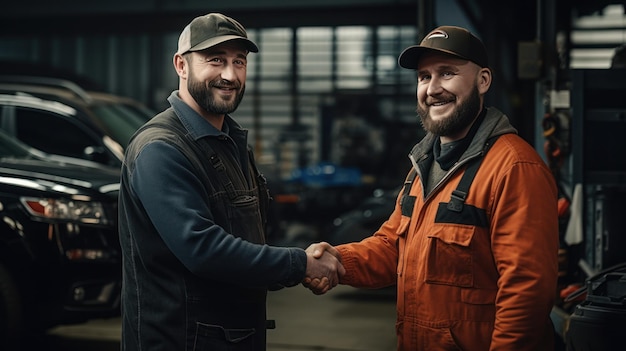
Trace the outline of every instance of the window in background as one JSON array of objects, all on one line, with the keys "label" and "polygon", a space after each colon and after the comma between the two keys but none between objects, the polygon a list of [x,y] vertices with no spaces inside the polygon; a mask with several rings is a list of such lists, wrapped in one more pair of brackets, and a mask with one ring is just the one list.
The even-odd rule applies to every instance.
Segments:
[{"label": "window in background", "polygon": [[312,27],[253,29],[248,34],[260,47],[260,54],[249,54],[249,62],[246,97],[234,115],[241,124],[250,130],[250,140],[261,163],[275,166],[278,173],[284,178],[290,176],[290,172],[296,168],[312,164],[321,160],[322,143],[329,143],[322,136],[322,110],[337,103],[336,97],[349,94],[374,105],[381,121],[393,121],[409,120],[416,123],[414,96],[415,73],[400,69],[397,64],[397,57],[403,48],[415,43],[416,34],[414,26],[349,26],[327,27]]}]

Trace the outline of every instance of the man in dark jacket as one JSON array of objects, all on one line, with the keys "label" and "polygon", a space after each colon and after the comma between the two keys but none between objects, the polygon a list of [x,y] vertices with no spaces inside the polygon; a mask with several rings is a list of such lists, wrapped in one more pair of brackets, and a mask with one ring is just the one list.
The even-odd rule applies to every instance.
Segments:
[{"label": "man in dark jacket", "polygon": [[156,116],[134,135],[127,150],[122,168],[119,210],[120,239],[123,255],[122,322],[122,350],[166,351],[199,350],[266,350],[266,290],[297,285],[307,276],[324,280],[327,290],[336,285],[343,270],[341,263],[331,254],[317,260],[300,248],[282,248],[265,245],[264,228],[268,196],[265,179],[258,171],[247,143],[247,133],[228,115],[238,107],[245,90],[247,56],[249,52],[258,52],[257,46],[249,39],[243,26],[233,19],[217,13],[196,17],[182,32],[173,61],[179,80],[179,88],[168,97],[171,107]]}]

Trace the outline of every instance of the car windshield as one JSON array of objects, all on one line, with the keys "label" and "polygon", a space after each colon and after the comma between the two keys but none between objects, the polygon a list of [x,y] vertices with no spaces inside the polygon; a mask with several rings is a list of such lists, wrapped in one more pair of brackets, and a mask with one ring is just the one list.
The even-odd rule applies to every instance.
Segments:
[{"label": "car windshield", "polygon": [[125,149],[133,133],[150,119],[153,115],[151,111],[131,104],[101,104],[93,107],[93,111],[100,123],[101,127],[105,129],[107,135],[117,142]]}]

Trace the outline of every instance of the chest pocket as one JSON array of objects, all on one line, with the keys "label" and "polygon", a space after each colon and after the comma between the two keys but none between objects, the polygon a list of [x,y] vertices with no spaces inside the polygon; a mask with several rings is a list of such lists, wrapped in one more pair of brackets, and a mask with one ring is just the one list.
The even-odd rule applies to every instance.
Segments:
[{"label": "chest pocket", "polygon": [[[264,231],[266,202],[269,198],[263,195],[268,193],[264,176],[254,172],[250,175],[254,186],[248,187],[238,171],[238,167],[228,157],[223,160],[217,153],[213,153],[209,158],[215,174],[221,186],[213,195],[220,201],[215,201],[211,204],[216,218],[216,222],[232,234],[252,242],[261,244],[265,243]],[[255,170],[253,159],[250,155],[249,169]],[[220,215],[227,216],[221,220],[217,220]]]},{"label": "chest pocket", "polygon": [[154,140],[162,140],[176,147],[190,162],[205,185],[205,192],[210,204],[215,223],[219,225],[232,234],[243,239],[256,243],[265,243],[265,230],[269,197],[266,180],[257,168],[250,147],[247,151],[248,159],[241,162],[247,162],[249,174],[244,174],[242,167],[231,157],[224,157],[229,154],[222,142],[202,138],[197,141],[189,134],[174,113],[167,115],[160,115],[141,128],[144,132],[143,137]]},{"label": "chest pocket", "polygon": [[[426,276],[426,281],[430,283],[446,284],[464,287],[469,287],[473,285],[472,263],[472,251],[471,242],[477,227],[488,228],[489,221],[485,210],[465,203],[468,192],[485,155],[498,137],[494,137],[487,141],[480,155],[470,162],[456,188],[452,193],[448,203],[442,203],[438,205],[435,221],[436,225],[434,231],[428,234],[428,246]],[[417,173],[412,169],[405,182],[401,204],[403,220],[410,220],[416,198],[409,196],[409,192]]]},{"label": "chest pocket", "polygon": [[485,146],[480,156],[469,164],[456,188],[452,193],[448,203],[440,203],[435,217],[436,229],[428,235],[428,255],[426,267],[426,281],[430,283],[443,284],[465,287],[470,287],[474,285],[473,266],[472,240],[478,227],[487,228],[489,223],[487,215],[485,210],[465,203],[469,189],[483,160],[484,156],[495,140],[490,140]]},{"label": "chest pocket", "polygon": [[464,287],[471,287],[473,284],[473,266],[471,242],[475,231],[475,227],[469,226],[443,225],[437,227],[438,229],[428,235],[428,250],[426,268],[426,282]]}]

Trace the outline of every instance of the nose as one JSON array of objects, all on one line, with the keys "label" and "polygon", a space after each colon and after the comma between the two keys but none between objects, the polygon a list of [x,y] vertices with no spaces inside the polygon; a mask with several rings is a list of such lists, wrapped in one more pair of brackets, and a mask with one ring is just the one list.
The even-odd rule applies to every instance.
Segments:
[{"label": "nose", "polygon": [[224,64],[221,74],[221,78],[228,81],[232,81],[236,80],[236,76],[234,66],[231,64],[226,64],[225,66]]},{"label": "nose", "polygon": [[440,94],[443,90],[440,79],[437,77],[431,77],[431,78],[428,83],[427,91],[427,95],[430,96],[434,96]]}]

